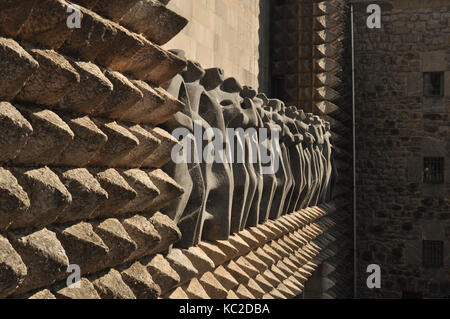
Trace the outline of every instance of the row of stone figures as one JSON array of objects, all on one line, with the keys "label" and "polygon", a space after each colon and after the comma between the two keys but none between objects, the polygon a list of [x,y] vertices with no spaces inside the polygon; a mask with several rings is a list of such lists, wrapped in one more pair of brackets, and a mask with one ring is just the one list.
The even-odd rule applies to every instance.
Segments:
[{"label": "row of stone figures", "polygon": [[[176,164],[172,161],[164,168],[185,190],[185,194],[162,211],[177,222],[184,238],[176,245],[180,247],[188,247],[196,244],[201,240],[222,240],[234,233],[306,207],[328,202],[332,199],[332,189],[337,173],[334,165],[332,147],[330,140],[330,124],[311,114],[307,114],[295,107],[287,107],[280,100],[268,98],[249,87],[242,87],[235,78],[225,78],[222,70],[217,68],[203,69],[197,62],[189,61],[187,68],[164,86],[168,92],[186,104],[185,108],[164,124],[169,131],[182,127],[188,130],[190,134],[182,139],[188,139],[195,154],[199,154],[198,136],[194,136],[195,126],[201,123],[203,132],[211,128],[218,129],[222,134],[224,144],[236,143],[245,149],[246,159],[243,163],[236,161],[188,161]],[[279,132],[279,139],[272,134],[267,135],[266,151],[273,157],[275,151],[279,159],[279,168],[270,173],[264,172],[260,147],[257,148],[257,161],[250,161],[248,155],[258,142],[258,137],[253,135],[236,136],[237,141],[229,141],[226,131],[230,128],[241,128],[247,131],[248,128],[266,128],[272,132]],[[184,51],[172,51],[184,58]],[[231,154],[221,155],[226,157]]]}]

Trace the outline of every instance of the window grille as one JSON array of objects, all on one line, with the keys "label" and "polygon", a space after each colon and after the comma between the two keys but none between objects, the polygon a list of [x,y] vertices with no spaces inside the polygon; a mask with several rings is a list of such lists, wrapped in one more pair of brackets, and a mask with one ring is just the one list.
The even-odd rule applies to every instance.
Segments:
[{"label": "window grille", "polygon": [[428,240],[424,240],[423,243],[423,266],[425,267],[436,268],[443,267],[443,241]]},{"label": "window grille", "polygon": [[444,95],[444,72],[426,72],[423,77],[424,91],[424,96],[429,97],[439,97]]},{"label": "window grille", "polygon": [[427,184],[440,184],[444,183],[444,158],[442,157],[425,157],[424,160],[424,169],[423,182]]}]

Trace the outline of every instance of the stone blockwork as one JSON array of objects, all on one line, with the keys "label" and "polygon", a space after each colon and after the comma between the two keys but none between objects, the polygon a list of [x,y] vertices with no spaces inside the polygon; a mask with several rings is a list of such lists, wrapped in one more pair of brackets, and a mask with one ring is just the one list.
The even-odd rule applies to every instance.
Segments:
[{"label": "stone blockwork", "polygon": [[301,296],[305,283],[314,271],[323,261],[327,259],[335,248],[336,235],[335,228],[335,209],[327,205],[312,207],[290,214],[285,215],[275,221],[268,221],[264,223],[237,233],[225,240],[218,240],[214,242],[201,242],[197,245],[186,250],[173,250],[166,258],[174,271],[169,268],[168,273],[179,274],[180,280],[167,289],[165,295],[169,298],[183,298],[202,299],[206,298],[223,299],[288,299]]},{"label": "stone blockwork", "polygon": [[[301,295],[308,277],[319,267],[326,278],[311,290],[324,296],[335,297],[341,293],[337,284],[342,264],[336,254],[346,243],[341,214],[331,203],[336,174],[329,122],[265,96],[231,78],[224,79],[221,68],[204,69],[197,63],[185,60],[181,51],[170,52],[160,47],[185,27],[187,20],[166,7],[167,1],[145,0],[77,0],[82,15],[81,28],[69,29],[66,23],[70,2],[63,0],[6,1],[0,5],[0,207],[0,298],[123,298],[293,298]],[[201,120],[202,137],[205,129],[214,127],[224,133],[227,128],[241,127],[247,131],[237,143],[248,150],[264,139],[270,163],[279,160],[274,171],[263,172],[264,154],[257,151],[257,162],[174,163],[174,150],[200,149],[194,127]],[[79,266],[82,277],[78,288],[67,287],[66,279],[74,265]],[[187,131],[186,140],[168,133],[177,128]],[[255,128],[272,129],[270,135],[250,133]]]},{"label": "stone blockwork", "polygon": [[236,77],[239,81],[257,88],[261,84],[260,91],[265,92],[264,85],[258,81],[259,71],[260,45],[267,34],[260,33],[260,0],[172,0],[167,7],[189,19],[189,24],[181,33],[163,47],[170,49],[182,48],[186,53],[186,57],[199,62],[206,68],[217,67],[224,69],[227,75]]},{"label": "stone blockwork", "polygon": [[[450,8],[447,1],[398,1],[381,2],[381,29],[367,29],[365,6],[356,6],[356,22],[355,38],[357,110],[358,132],[357,136],[358,202],[358,231],[359,297],[407,298],[412,296],[421,297],[445,297],[450,295],[450,121],[450,47]],[[427,184],[424,180],[424,157],[444,157],[443,172],[445,182],[438,184]],[[427,261],[423,255],[423,240],[434,240],[443,243],[443,251],[434,252],[437,261],[442,260],[443,264],[434,268],[425,267]],[[426,97],[424,81],[426,72],[443,72],[442,92],[434,97]],[[366,285],[366,267],[370,264],[379,264],[381,268],[381,289],[368,289]]]},{"label": "stone blockwork", "polygon": [[[333,148],[332,157],[338,174],[333,193],[333,198],[341,215],[341,225],[346,225],[342,229],[343,233],[341,250],[335,261],[336,265],[341,265],[329,275],[335,280],[339,279],[340,291],[336,294],[341,297],[352,297],[353,275],[349,269],[353,269],[352,242],[353,207],[352,192],[353,187],[352,176],[352,121],[351,98],[351,65],[350,20],[349,7],[346,1],[336,0],[329,1],[311,0],[288,0],[284,1],[274,1],[272,12],[272,58],[272,94],[292,104],[297,105],[307,112],[317,114],[330,123]],[[326,286],[328,270],[318,269],[314,293],[310,297],[328,297]]]},{"label": "stone blockwork", "polygon": [[[178,143],[168,132],[158,126],[186,106],[159,86],[184,68],[187,62],[159,46],[173,38],[188,22],[159,2],[127,0],[110,2],[100,1],[73,1],[81,6],[81,28],[69,29],[66,24],[70,3],[63,0],[32,1],[3,1],[0,7],[0,142],[2,153],[0,157],[0,297],[65,298],[156,298],[161,294],[160,288],[140,262],[143,258],[167,251],[182,236],[175,222],[158,211],[183,194],[184,189],[159,168],[169,161],[171,148]],[[80,289],[66,288],[67,268],[70,264],[78,265],[83,276]]]},{"label": "stone blockwork", "polygon": [[[18,293],[38,287],[44,287],[13,297],[17,298],[46,299],[97,299],[101,298],[128,299],[140,298],[199,299],[262,299],[271,298],[284,299],[297,297],[301,294],[305,283],[314,271],[336,248],[335,209],[327,205],[300,210],[295,213],[286,215],[276,221],[271,221],[235,234],[228,239],[211,242],[202,242],[188,249],[173,249],[167,254],[155,254],[159,249],[153,249],[151,256],[128,259],[126,263],[111,268],[114,259],[136,249],[136,243],[127,234],[133,237],[136,233],[132,229],[147,219],[143,216],[134,217],[121,223],[112,217],[99,224],[79,224],[55,233],[46,229],[30,234],[25,234],[8,240],[0,236],[2,251],[8,259],[12,276],[5,281],[12,287],[14,280],[21,279],[21,288],[13,290]],[[112,248],[102,271],[95,274],[83,274],[79,289],[66,288],[63,282],[51,284],[64,276],[64,270],[77,254],[89,252],[99,259],[107,248]],[[149,219],[158,231],[164,230],[164,217],[159,214]],[[46,260],[42,254],[30,255],[37,249],[50,258]],[[70,240],[76,239],[81,247],[74,248]],[[44,275],[44,266],[52,276]],[[20,263],[20,254],[27,267]],[[161,235],[167,237],[168,233],[163,231]],[[180,234],[174,233],[174,240]],[[91,269],[102,267],[98,264]],[[86,241],[80,240],[84,236]]]}]

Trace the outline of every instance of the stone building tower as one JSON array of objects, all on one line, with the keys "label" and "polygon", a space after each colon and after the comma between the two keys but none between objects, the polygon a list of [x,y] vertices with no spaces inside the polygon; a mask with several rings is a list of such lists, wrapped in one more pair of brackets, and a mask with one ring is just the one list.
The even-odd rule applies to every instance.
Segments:
[{"label": "stone building tower", "polygon": [[[407,1],[380,1],[381,17],[381,28],[368,29],[367,22],[366,3],[355,5],[355,27],[357,152],[358,270],[359,276],[358,297],[407,298],[435,297],[444,298],[450,296],[450,72],[450,7],[448,1]],[[368,289],[366,285],[367,269],[368,264],[378,264],[381,268],[381,289]]]}]

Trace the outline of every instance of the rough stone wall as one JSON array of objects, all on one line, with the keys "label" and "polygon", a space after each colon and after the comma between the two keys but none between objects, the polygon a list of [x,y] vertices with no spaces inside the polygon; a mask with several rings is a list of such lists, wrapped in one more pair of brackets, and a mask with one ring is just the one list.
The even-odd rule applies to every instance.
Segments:
[{"label": "rough stone wall", "polygon": [[260,23],[259,19],[260,9],[260,0],[173,0],[167,5],[170,9],[187,18],[191,23],[177,36],[164,47],[168,49],[175,49],[182,48],[186,53],[186,57],[199,62],[206,68],[217,67],[224,69],[227,76],[234,76],[241,82],[258,89],[259,83],[258,79],[259,71],[259,53],[260,37],[267,36],[259,33]]},{"label": "rough stone wall", "polygon": [[[450,7],[443,1],[418,2],[414,1],[389,1],[382,4],[381,29],[367,29],[365,6],[356,6],[356,31],[355,35],[357,111],[358,231],[359,297],[401,298],[404,292],[421,294],[425,297],[444,297],[450,295],[450,221],[449,217],[450,183],[449,157],[450,153],[450,45]],[[445,158],[445,180],[443,184],[429,185],[423,183],[424,167],[423,156],[441,156]],[[423,267],[422,240],[438,240],[444,242],[444,266],[439,268],[427,268]],[[423,72],[437,72],[444,72],[444,96],[436,98],[428,98],[424,96]],[[379,264],[381,268],[381,289],[368,289],[365,282],[367,277],[366,268],[368,264]]]},{"label": "rough stone wall", "polygon": [[321,115],[331,126],[331,137],[335,167],[338,173],[333,194],[336,208],[340,215],[341,236],[339,241],[341,245],[339,254],[328,260],[329,264],[323,264],[314,276],[314,282],[307,287],[312,292],[305,297],[320,298],[339,297],[343,298],[353,296],[352,288],[353,284],[353,264],[352,244],[353,240],[352,227],[353,223],[352,176],[352,129],[351,86],[350,23],[349,8],[346,1],[336,0],[329,1],[309,0],[287,0],[274,3],[272,10],[272,67],[272,94],[308,112]]},{"label": "rough stone wall", "polygon": [[[247,86],[242,87],[234,78],[223,79],[223,70],[215,68],[205,70],[192,61],[186,62],[181,52],[170,52],[161,48],[186,25],[187,20],[164,7],[168,1],[147,0],[73,1],[81,6],[81,28],[69,29],[66,23],[70,2],[62,0],[30,1],[23,2],[9,1],[0,5],[0,144],[3,152],[0,158],[0,298],[209,298],[292,298],[301,294],[306,280],[318,266],[335,257],[341,244],[340,216],[329,202],[332,198],[333,172],[329,125],[318,117],[284,105],[282,101],[270,99]],[[258,168],[242,165],[220,164],[192,166],[173,165],[171,153],[181,143],[168,132],[195,119],[204,119],[207,126],[272,127],[280,131],[281,139],[272,151],[280,154],[280,170],[263,177]],[[79,288],[66,287],[68,265],[79,265],[82,277]]]},{"label": "rough stone wall", "polygon": [[285,215],[275,221],[270,221],[234,234],[226,240],[218,240],[214,242],[203,242],[186,250],[173,250],[167,257],[173,269],[165,269],[165,273],[179,274],[181,280],[168,286],[165,296],[171,299],[210,299],[281,299],[298,298],[302,294],[305,283],[318,266],[327,258],[330,251],[334,246],[336,238],[331,235],[336,224],[333,220],[335,210],[332,206],[324,205],[320,207],[312,207],[290,214]]},{"label": "rough stone wall", "polygon": [[[81,28],[69,29],[66,23],[69,3],[63,0],[31,1],[2,1],[0,8],[0,96],[0,141],[2,150],[0,176],[0,283],[0,297],[77,298],[156,298],[162,291],[147,271],[145,257],[165,250],[182,236],[176,224],[158,210],[183,193],[183,189],[159,168],[170,160],[170,148],[177,143],[169,133],[155,126],[165,121],[185,106],[159,87],[186,66],[185,61],[159,47],[183,28],[187,21],[154,1],[76,1],[83,6]],[[78,265],[83,276],[81,289],[68,289],[65,283],[69,263]],[[152,25],[148,25],[147,19],[156,15]],[[138,10],[143,16],[128,13]]]}]

